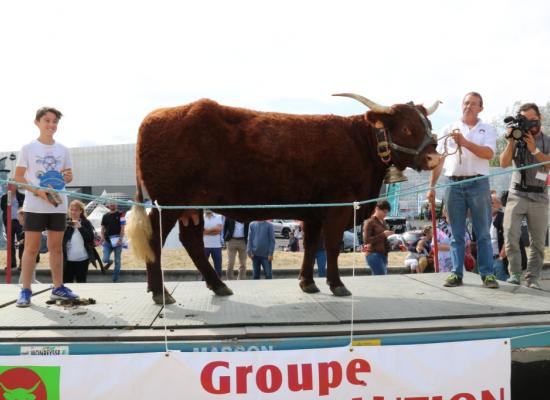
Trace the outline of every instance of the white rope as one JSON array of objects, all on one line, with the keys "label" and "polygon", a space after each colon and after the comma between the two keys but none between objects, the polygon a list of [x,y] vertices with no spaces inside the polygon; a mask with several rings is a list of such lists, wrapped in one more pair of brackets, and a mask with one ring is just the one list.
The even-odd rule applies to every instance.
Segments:
[{"label": "white rope", "polygon": [[459,164],[461,164],[462,160],[461,161],[462,151],[462,146],[461,146],[457,144],[457,149],[453,152],[449,153],[447,143],[454,133],[460,133],[460,130],[456,129],[450,133],[446,135],[441,136],[438,140],[443,140],[444,142],[444,152],[440,156],[444,158],[450,155],[452,155],[458,152],[459,158]]},{"label": "white rope", "polygon": [[[356,219],[357,211],[360,207],[358,202],[353,202],[353,247],[352,251],[354,255],[353,259],[352,274],[352,281],[354,281],[355,275],[356,263],[355,250],[357,246],[357,235],[355,223],[356,223]],[[353,351],[354,324],[354,299],[352,291],[351,300],[351,306],[350,329],[350,341],[349,345],[350,347],[350,351]]]},{"label": "white rope", "polygon": [[544,335],[546,334],[550,334],[550,330],[545,331],[529,334],[522,335],[518,336],[511,337],[510,339],[513,340],[534,336]]},{"label": "white rope", "polygon": [[[165,351],[167,357],[169,355],[168,340],[167,320],[166,311],[165,292],[164,273],[161,267],[160,270],[161,270],[162,292],[162,298],[163,304],[162,313],[164,328],[164,333]],[[156,199],[154,203],[159,213],[159,221],[160,251],[162,252],[163,243],[162,242],[162,210]]]}]

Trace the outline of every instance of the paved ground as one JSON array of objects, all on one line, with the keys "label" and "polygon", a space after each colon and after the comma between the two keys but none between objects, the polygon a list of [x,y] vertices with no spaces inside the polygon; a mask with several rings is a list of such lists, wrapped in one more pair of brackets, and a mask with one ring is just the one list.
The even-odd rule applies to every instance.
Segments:
[{"label": "paved ground", "polygon": [[550,269],[546,269],[542,271],[540,283],[543,290],[550,291]]},{"label": "paved ground", "polygon": [[[352,310],[355,323],[377,325],[377,331],[389,333],[398,325],[409,328],[418,321],[424,321],[425,329],[442,328],[450,329],[458,319],[475,319],[479,325],[488,326],[519,323],[525,315],[540,323],[550,324],[550,293],[504,283],[498,291],[483,288],[478,275],[467,273],[463,287],[446,289],[442,284],[445,274],[369,276],[346,277],[343,282],[354,293],[353,297],[338,298],[331,294],[326,284],[319,282],[320,293],[311,295],[300,291],[295,279],[233,281],[230,285],[235,294],[227,297],[215,297],[202,282],[168,282],[167,286],[178,303],[166,307],[163,318],[159,318],[161,308],[153,304],[144,283],[102,283],[74,284],[70,286],[83,297],[96,299],[98,304],[75,307],[45,304],[51,294],[46,285],[35,285],[31,308],[18,310],[14,303],[18,290],[18,285],[0,285],[0,324],[2,328],[19,330],[84,328],[107,329],[119,328],[132,329],[149,329],[166,325],[173,329],[261,326],[287,327],[290,331],[297,325],[326,327],[347,330]],[[310,335],[316,331],[311,328]]]},{"label": "paved ground", "polygon": [[[202,281],[201,275],[194,269],[171,269],[164,270],[165,280],[178,281]],[[120,282],[146,282],[146,273],[144,269],[131,269],[123,266],[120,278]],[[103,275],[97,270],[90,267],[88,278],[88,282],[95,283],[108,283],[111,279],[111,272]],[[299,268],[293,268],[273,269],[273,276],[275,279],[286,278],[297,278],[299,273]],[[371,273],[362,265],[355,268],[355,272],[351,267],[340,267],[341,276],[352,276],[350,275],[363,276],[368,275]],[[547,263],[544,270],[543,269],[540,283],[543,289],[550,291],[550,263]],[[51,278],[49,269],[37,269],[37,280],[46,283],[51,282]],[[409,272],[407,268],[400,266],[391,266],[388,268],[389,274],[406,274]],[[251,279],[252,275],[251,266],[248,264],[247,279]],[[5,282],[5,274],[3,270],[0,270],[0,282]],[[19,275],[14,273],[12,282],[18,282]],[[318,283],[322,283],[324,279],[316,278]],[[225,277],[225,268],[223,272]]]}]

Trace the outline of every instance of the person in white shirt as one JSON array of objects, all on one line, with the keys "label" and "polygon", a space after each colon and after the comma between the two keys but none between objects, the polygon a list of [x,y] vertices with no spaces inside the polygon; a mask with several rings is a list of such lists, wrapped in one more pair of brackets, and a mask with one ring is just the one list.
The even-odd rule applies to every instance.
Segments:
[{"label": "person in white shirt", "polygon": [[16,166],[15,179],[27,192],[23,207],[25,214],[24,228],[25,234],[25,245],[22,261],[22,289],[16,303],[16,307],[29,307],[31,303],[31,281],[36,265],[36,258],[39,251],[42,231],[48,230],[48,246],[50,267],[53,284],[51,299],[75,300],[79,296],[62,284],[63,276],[62,272],[63,264],[62,241],[66,224],[67,202],[67,196],[54,191],[64,189],[66,183],[70,183],[73,179],[71,158],[68,149],[53,138],[58,126],[58,122],[62,115],[56,108],[44,107],[37,111],[34,123],[38,127],[40,134],[38,138],[25,146],[20,151]]},{"label": "person in white shirt", "polygon": [[246,279],[247,242],[249,223],[242,223],[229,218],[225,218],[223,229],[223,236],[227,249],[228,262],[227,267],[227,280],[230,280],[234,279],[234,267],[237,253],[239,257],[239,261],[238,280]]},{"label": "person in white shirt", "polygon": [[213,213],[211,210],[204,210],[204,225],[203,238],[205,250],[205,254],[207,259],[211,256],[213,261],[215,270],[218,276],[221,277],[222,271],[222,251],[221,234],[223,227],[223,223],[221,215]]},{"label": "person in white shirt", "polygon": [[442,135],[450,137],[445,141],[440,139],[437,150],[440,153],[446,155],[437,167],[431,172],[430,187],[426,198],[431,201],[435,200],[434,188],[442,171],[451,185],[447,187],[445,195],[452,235],[451,247],[452,271],[445,281],[444,286],[451,287],[462,285],[464,269],[466,219],[469,209],[477,241],[477,253],[478,269],[484,286],[488,288],[498,288],[498,283],[494,274],[492,245],[489,229],[492,217],[489,179],[481,177],[489,175],[489,162],[496,152],[496,130],[489,124],[485,123],[477,116],[483,109],[483,99],[477,91],[465,94],[462,104],[462,119],[444,127]]},{"label": "person in white shirt", "polygon": [[87,219],[84,204],[78,200],[73,200],[69,206],[68,225],[65,232],[63,240],[63,247],[64,263],[63,278],[64,282],[70,282],[85,283],[87,279],[88,270],[90,262],[97,268],[97,263],[101,264],[99,255],[95,249],[95,231],[91,222]]}]

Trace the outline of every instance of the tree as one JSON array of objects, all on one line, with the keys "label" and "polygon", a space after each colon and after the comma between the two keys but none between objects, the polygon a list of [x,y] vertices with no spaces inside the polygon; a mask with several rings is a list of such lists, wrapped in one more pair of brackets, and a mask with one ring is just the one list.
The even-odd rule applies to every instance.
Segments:
[{"label": "tree", "polygon": [[539,108],[541,113],[542,119],[542,131],[546,133],[546,134],[550,134],[550,101],[548,101],[544,106],[540,107]]}]

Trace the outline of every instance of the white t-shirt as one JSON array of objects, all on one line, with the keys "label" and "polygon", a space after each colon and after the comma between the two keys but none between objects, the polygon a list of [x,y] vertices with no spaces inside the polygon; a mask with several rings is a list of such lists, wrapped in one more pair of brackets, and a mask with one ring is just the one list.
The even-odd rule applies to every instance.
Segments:
[{"label": "white t-shirt", "polygon": [[[447,145],[447,152],[453,154],[446,157],[444,163],[444,176],[464,176],[485,175],[489,175],[489,161],[478,157],[467,149],[463,147],[461,156],[457,151],[457,147],[456,142],[450,138],[446,141]],[[493,126],[478,120],[478,122],[471,130],[463,121],[458,121],[445,126],[441,135],[447,135],[457,128],[461,132],[466,139],[478,145],[489,147],[496,153],[496,142],[497,136],[496,131]],[[442,154],[445,150],[444,145],[445,140],[440,140],[437,147],[437,151]]]},{"label": "white t-shirt", "polygon": [[[222,248],[221,241],[221,233],[214,235],[203,235],[204,247],[207,248]],[[204,219],[204,229],[210,229],[214,228],[218,225],[223,226],[222,216],[218,214],[213,213],[209,219],[205,214]]]},{"label": "white t-shirt", "polygon": [[[48,187],[48,179],[65,169],[72,168],[72,163],[68,149],[64,146],[56,142],[50,146],[42,143],[36,139],[22,148],[19,154],[17,162],[17,167],[22,167],[26,168],[25,177],[29,183],[35,186]],[[67,195],[59,194],[63,202],[56,207],[40,198],[31,192],[27,191],[23,207],[24,212],[43,213],[67,213]]]},{"label": "white t-shirt", "polygon": [[244,238],[244,224],[237,221],[235,221],[235,225],[234,229],[233,238]]},{"label": "white t-shirt", "polygon": [[88,254],[85,248],[83,237],[78,229],[75,229],[70,239],[67,243],[67,261],[83,261],[89,258]]}]

